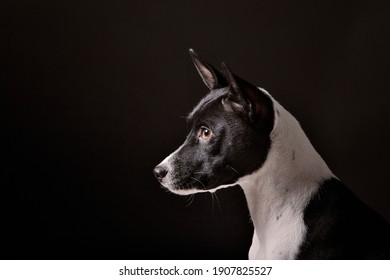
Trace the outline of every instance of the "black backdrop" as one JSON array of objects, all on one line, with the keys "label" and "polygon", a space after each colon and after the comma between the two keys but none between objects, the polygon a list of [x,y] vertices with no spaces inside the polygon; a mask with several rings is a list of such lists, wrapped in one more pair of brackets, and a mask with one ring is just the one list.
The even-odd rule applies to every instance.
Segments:
[{"label": "black backdrop", "polygon": [[385,1],[190,1],[12,1],[0,5],[0,43],[2,139],[1,154],[1,240],[0,259],[183,259],[246,258],[251,239],[251,228],[244,198],[239,187],[217,191],[217,198],[205,193],[189,198],[176,196],[163,190],[152,176],[152,168],[177,147],[185,139],[186,125],[182,118],[207,91],[192,65],[187,51],[191,46],[203,57],[215,64],[225,60],[235,72],[267,90],[297,117],[317,149],[335,173],[364,201],[390,220],[388,172],[390,168],[389,154],[389,115],[390,19]]}]

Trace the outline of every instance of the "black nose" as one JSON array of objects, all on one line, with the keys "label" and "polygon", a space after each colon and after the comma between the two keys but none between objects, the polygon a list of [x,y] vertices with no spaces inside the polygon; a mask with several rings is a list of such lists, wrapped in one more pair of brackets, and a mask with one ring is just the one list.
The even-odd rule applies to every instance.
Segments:
[{"label": "black nose", "polygon": [[156,178],[160,181],[167,175],[168,171],[168,170],[163,167],[159,165],[154,168],[153,172]]}]

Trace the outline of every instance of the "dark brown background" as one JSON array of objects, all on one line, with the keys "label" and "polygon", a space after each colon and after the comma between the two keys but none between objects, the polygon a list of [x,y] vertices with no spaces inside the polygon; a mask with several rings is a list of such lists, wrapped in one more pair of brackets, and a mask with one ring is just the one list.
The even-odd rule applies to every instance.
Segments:
[{"label": "dark brown background", "polygon": [[238,187],[217,192],[219,202],[209,194],[196,195],[192,200],[166,193],[152,176],[152,168],[177,147],[185,139],[186,125],[182,118],[207,91],[192,65],[186,49],[193,47],[203,57],[216,65],[224,59],[236,73],[265,88],[298,118],[314,145],[335,173],[364,201],[390,220],[389,185],[389,118],[390,18],[386,1],[86,1],[3,1],[0,13],[0,43],[2,139],[1,214],[1,241],[0,258],[87,259],[181,259],[246,258],[251,236],[249,217],[243,195]]}]

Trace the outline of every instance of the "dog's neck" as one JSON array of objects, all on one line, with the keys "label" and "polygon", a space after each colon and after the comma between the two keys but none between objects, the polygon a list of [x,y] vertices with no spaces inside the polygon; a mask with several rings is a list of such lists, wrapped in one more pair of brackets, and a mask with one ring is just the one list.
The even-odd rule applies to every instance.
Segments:
[{"label": "dog's neck", "polygon": [[312,195],[316,192],[321,181],[334,176],[321,157],[315,150],[295,118],[274,99],[275,123],[271,136],[271,146],[266,160],[261,168],[257,171],[240,179],[239,183],[244,191],[255,230],[254,238],[250,253],[250,258],[271,259],[293,259],[297,254],[306,232],[306,228],[303,221],[303,212]]}]

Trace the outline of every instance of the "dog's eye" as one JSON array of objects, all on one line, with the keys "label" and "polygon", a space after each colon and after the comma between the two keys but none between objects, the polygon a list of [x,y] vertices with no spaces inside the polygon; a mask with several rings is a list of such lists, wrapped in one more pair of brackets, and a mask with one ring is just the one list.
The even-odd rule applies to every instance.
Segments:
[{"label": "dog's eye", "polygon": [[202,126],[199,130],[198,133],[198,137],[199,137],[206,141],[210,139],[212,135],[212,134],[211,130],[206,127]]}]

